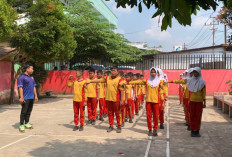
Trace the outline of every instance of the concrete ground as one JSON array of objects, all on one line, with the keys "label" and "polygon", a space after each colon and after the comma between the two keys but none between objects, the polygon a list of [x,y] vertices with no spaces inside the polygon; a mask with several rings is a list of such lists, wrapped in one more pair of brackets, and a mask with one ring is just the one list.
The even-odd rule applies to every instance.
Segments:
[{"label": "concrete ground", "polygon": [[86,125],[83,132],[76,131],[72,131],[73,125],[73,120],[72,97],[60,97],[58,98],[45,98],[35,103],[31,118],[31,122],[34,126],[34,130],[28,130],[24,133],[19,133],[18,129],[21,106],[17,104],[13,105],[0,105],[0,157],[24,157],[28,156],[45,157],[50,156],[55,157],[59,156],[64,157],[74,156],[83,157],[114,157],[118,156],[135,157],[146,156],[151,157],[155,156],[160,157],[168,156],[181,157],[232,157],[232,119],[228,119],[228,115],[224,114],[212,104],[212,99],[208,99],[207,103],[207,107],[203,112],[201,132],[202,138],[194,138],[190,137],[190,132],[185,129],[184,120],[183,108],[175,97],[171,97],[165,111],[165,130],[158,130],[158,137],[149,138],[147,135],[146,114],[145,110],[141,110],[139,116],[135,117],[133,124],[126,123],[120,135],[114,131],[110,133],[105,132],[108,127],[108,120],[106,117],[104,122],[97,121],[96,126]]}]

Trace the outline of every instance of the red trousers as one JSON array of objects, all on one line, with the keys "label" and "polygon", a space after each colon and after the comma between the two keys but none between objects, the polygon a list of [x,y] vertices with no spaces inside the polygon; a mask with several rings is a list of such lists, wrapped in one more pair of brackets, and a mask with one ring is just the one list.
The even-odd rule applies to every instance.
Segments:
[{"label": "red trousers", "polygon": [[80,122],[81,126],[84,126],[84,105],[83,107],[84,102],[79,102],[73,101],[74,116],[74,121],[75,125],[78,125],[79,121],[79,112],[80,114]]},{"label": "red trousers", "polygon": [[120,108],[121,112],[120,110],[121,122],[125,122],[126,110],[125,112],[126,107],[125,106],[125,102]]},{"label": "red trousers", "polygon": [[155,103],[147,102],[146,104],[147,120],[148,129],[151,130],[152,130],[152,115],[153,117],[153,122],[154,124],[153,129],[156,130],[158,129],[158,125],[159,109],[159,103]]},{"label": "red trousers", "polygon": [[141,96],[141,100],[143,103],[144,99],[144,94],[142,94]]},{"label": "red trousers", "polygon": [[100,98],[99,103],[99,107],[100,111],[99,112],[101,118],[103,115],[103,108],[105,105],[105,99],[104,98]]},{"label": "red trousers", "polygon": [[126,116],[129,116],[129,119],[132,119],[132,106],[133,100],[132,99],[128,99],[128,101],[126,107]]},{"label": "red trousers", "polygon": [[191,100],[189,104],[190,108],[190,127],[192,131],[194,130],[198,131],[200,130],[201,120],[203,108],[203,102],[192,102]]},{"label": "red trousers", "polygon": [[161,100],[160,104],[159,105],[159,116],[160,124],[163,124],[164,122],[164,100]]},{"label": "red trousers", "polygon": [[114,118],[114,114],[116,115],[117,125],[119,127],[121,127],[120,112],[120,103],[119,101],[115,102],[111,101],[106,101],[108,108],[108,113],[109,125],[112,126],[113,126]]},{"label": "red trousers", "polygon": [[132,104],[131,108],[132,112],[132,116],[136,115],[135,114],[135,102],[136,101],[132,100]]},{"label": "red trousers", "polygon": [[96,114],[97,102],[97,98],[88,98],[87,101],[88,115],[88,120],[95,120],[96,118]]},{"label": "red trousers", "polygon": [[103,114],[107,114],[108,112],[108,108],[104,97],[103,102],[104,100],[103,110]]},{"label": "red trousers", "polygon": [[186,120],[189,125],[190,123],[190,112],[189,103],[189,99],[187,98],[183,98],[184,107],[185,117]]},{"label": "red trousers", "polygon": [[179,99],[180,103],[183,103],[183,97],[182,88],[183,87],[179,86]]},{"label": "red trousers", "polygon": [[136,97],[135,106],[135,113],[139,113],[140,101],[140,97],[139,95],[137,99]]}]

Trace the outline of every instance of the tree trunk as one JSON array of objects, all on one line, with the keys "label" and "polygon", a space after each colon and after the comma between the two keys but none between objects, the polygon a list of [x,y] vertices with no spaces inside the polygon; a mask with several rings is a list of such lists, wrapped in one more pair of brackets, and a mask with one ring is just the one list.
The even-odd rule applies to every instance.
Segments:
[{"label": "tree trunk", "polygon": [[13,104],[14,102],[14,93],[15,81],[15,77],[14,64],[15,64],[14,61],[15,60],[11,61],[11,84],[10,97],[9,104]]}]

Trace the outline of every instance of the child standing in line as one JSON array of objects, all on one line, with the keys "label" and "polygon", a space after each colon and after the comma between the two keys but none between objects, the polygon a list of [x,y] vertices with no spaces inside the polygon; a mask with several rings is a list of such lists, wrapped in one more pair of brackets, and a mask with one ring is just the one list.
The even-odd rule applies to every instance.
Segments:
[{"label": "child standing in line", "polygon": [[[97,86],[97,98],[99,105],[99,119],[100,121],[104,121],[103,116],[103,108],[105,105],[105,84],[101,83],[98,83]],[[103,72],[102,70],[98,70],[97,73],[97,78],[100,79],[103,77]]]},{"label": "child standing in line", "polygon": [[158,78],[160,79],[160,85],[161,89],[160,87],[159,100],[160,98],[159,105],[159,117],[160,125],[160,129],[164,129],[164,124],[163,126],[164,122],[164,102],[165,104],[164,95],[164,86],[163,88],[164,84],[164,77],[163,72],[162,70],[158,68],[157,71]]},{"label": "child standing in line", "polygon": [[[179,84],[178,88],[179,90],[179,97],[180,105],[184,104],[183,103],[183,95],[182,88],[182,84]],[[180,79],[183,79],[183,74],[180,74]]]},{"label": "child standing in line", "polygon": [[[73,101],[74,117],[74,121],[75,125],[73,129],[73,131],[75,131],[79,129],[79,131],[83,131],[84,127],[84,108],[86,105],[87,98],[86,95],[86,90],[85,86],[86,84],[86,80],[83,80],[83,71],[81,70],[77,70],[76,75],[77,79],[76,80],[72,80],[73,76],[71,75],[70,74],[69,79],[67,83],[68,85],[68,87],[73,87]],[[79,122],[79,114],[80,116],[80,127],[78,126]]]},{"label": "child standing in line", "polygon": [[108,108],[109,125],[110,125],[108,129],[107,128],[107,132],[110,132],[114,130],[113,126],[114,118],[114,114],[116,115],[117,125],[117,129],[116,131],[117,133],[121,133],[121,127],[120,110],[120,106],[124,105],[123,104],[124,92],[121,92],[124,90],[123,85],[123,79],[120,77],[119,76],[117,67],[111,67],[111,75],[108,77],[95,80],[88,81],[87,84],[96,83],[106,83],[106,95],[105,97]]},{"label": "child standing in line", "polygon": [[[127,84],[132,85],[146,85],[147,90],[146,105],[147,119],[148,131],[149,129],[148,135],[151,136],[157,136],[158,125],[159,109],[159,96],[161,91],[160,80],[157,75],[157,72],[155,68],[154,67],[150,69],[150,78],[147,80],[142,80],[132,81]],[[153,124],[154,124],[152,128],[152,116],[153,118]],[[153,127],[153,131],[152,133],[152,129]]]},{"label": "child standing in line", "polygon": [[[125,102],[126,108],[126,117],[125,121],[126,123],[129,116],[129,123],[133,123],[132,118],[132,105],[133,101],[132,96],[133,98],[133,92],[132,85],[126,85],[126,98]],[[126,79],[126,83],[128,84],[132,79],[133,75],[134,74],[130,72],[125,75]]]},{"label": "child standing in line", "polygon": [[[88,116],[88,124],[90,124],[95,125],[96,121],[96,117],[97,103],[97,84],[95,83],[93,84],[88,84],[87,87],[87,100]],[[89,78],[85,80],[88,81],[86,82],[91,81],[96,79],[95,76],[95,71],[94,69],[90,69],[89,72]]]}]

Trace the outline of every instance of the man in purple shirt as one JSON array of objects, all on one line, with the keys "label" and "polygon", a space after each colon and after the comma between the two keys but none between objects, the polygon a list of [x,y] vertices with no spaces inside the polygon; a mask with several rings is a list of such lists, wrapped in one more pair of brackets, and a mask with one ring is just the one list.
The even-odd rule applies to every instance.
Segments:
[{"label": "man in purple shirt", "polygon": [[20,116],[20,122],[19,131],[21,132],[25,132],[25,128],[28,129],[32,129],[32,125],[29,122],[30,117],[33,107],[34,100],[37,101],[38,101],[38,99],[36,89],[36,84],[34,78],[31,76],[34,70],[33,71],[33,66],[29,65],[26,65],[24,68],[24,72],[18,79],[19,97],[20,97],[19,102],[21,103],[22,107],[21,113]]}]

